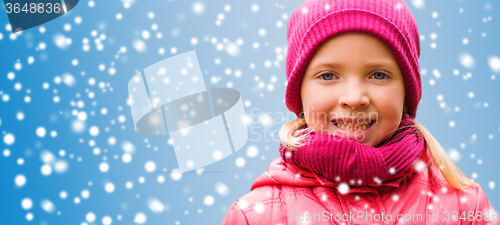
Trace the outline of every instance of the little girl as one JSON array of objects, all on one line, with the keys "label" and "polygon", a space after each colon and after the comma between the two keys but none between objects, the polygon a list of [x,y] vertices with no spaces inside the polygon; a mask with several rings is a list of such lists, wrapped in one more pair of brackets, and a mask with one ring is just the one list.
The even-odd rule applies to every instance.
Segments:
[{"label": "little girl", "polygon": [[286,105],[299,118],[285,124],[280,131],[280,157],[272,162],[268,170],[258,177],[248,193],[232,204],[221,224],[500,224],[498,212],[494,210],[480,185],[464,175],[450,159],[436,140],[415,118],[422,91],[418,60],[420,53],[419,36],[415,20],[404,0],[306,0],[291,15],[287,28],[288,48],[286,66],[287,79]]}]

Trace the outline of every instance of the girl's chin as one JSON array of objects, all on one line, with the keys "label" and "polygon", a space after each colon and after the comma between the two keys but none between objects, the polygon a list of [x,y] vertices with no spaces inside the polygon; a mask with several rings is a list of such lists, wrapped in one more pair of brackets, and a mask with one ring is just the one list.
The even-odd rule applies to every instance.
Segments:
[{"label": "girl's chin", "polygon": [[[322,130],[313,130],[316,132],[320,134],[325,134],[342,137],[346,137],[341,135],[343,134],[338,133],[334,128],[331,128],[331,129],[320,131]],[[351,140],[353,140],[356,141],[364,145],[371,146],[375,146],[375,142],[374,144],[370,137],[371,136],[367,136],[367,137],[357,140],[355,138]],[[350,138],[345,138],[348,139]]]}]

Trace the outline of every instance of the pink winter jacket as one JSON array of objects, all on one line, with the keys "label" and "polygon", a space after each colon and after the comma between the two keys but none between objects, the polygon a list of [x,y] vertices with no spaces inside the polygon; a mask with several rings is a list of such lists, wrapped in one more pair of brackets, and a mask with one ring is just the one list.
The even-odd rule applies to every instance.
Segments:
[{"label": "pink winter jacket", "polygon": [[[274,225],[295,224],[500,224],[498,213],[493,208],[481,187],[469,187],[466,192],[454,188],[447,183],[437,167],[426,166],[423,170],[418,171],[414,168],[375,187],[368,186],[347,188],[326,180],[306,170],[285,163],[280,157],[272,162],[269,168],[255,180],[250,192],[240,198],[230,206],[221,224],[235,225],[240,224],[270,224]],[[426,151],[420,158],[424,162],[428,162],[430,152]],[[438,176],[439,182],[434,181],[433,174]]]}]

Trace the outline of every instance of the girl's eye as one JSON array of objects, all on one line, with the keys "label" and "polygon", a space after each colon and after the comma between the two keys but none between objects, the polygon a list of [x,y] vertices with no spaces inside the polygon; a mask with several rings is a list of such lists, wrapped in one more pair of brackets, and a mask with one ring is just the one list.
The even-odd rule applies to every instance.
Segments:
[{"label": "girl's eye", "polygon": [[379,72],[375,72],[372,76],[376,79],[381,80],[385,78],[389,78],[388,75],[384,74],[386,73]]},{"label": "girl's eye", "polygon": [[321,75],[319,76],[324,80],[332,80],[335,75],[332,73],[324,73]]}]

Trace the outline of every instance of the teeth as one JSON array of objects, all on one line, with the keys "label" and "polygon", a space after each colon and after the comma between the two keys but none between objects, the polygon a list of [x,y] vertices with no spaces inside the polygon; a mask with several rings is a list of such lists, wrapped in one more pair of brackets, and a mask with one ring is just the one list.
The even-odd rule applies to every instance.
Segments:
[{"label": "teeth", "polygon": [[371,124],[370,122],[356,123],[350,122],[336,121],[335,124],[338,127],[342,129],[351,131],[364,130],[368,128]]}]

